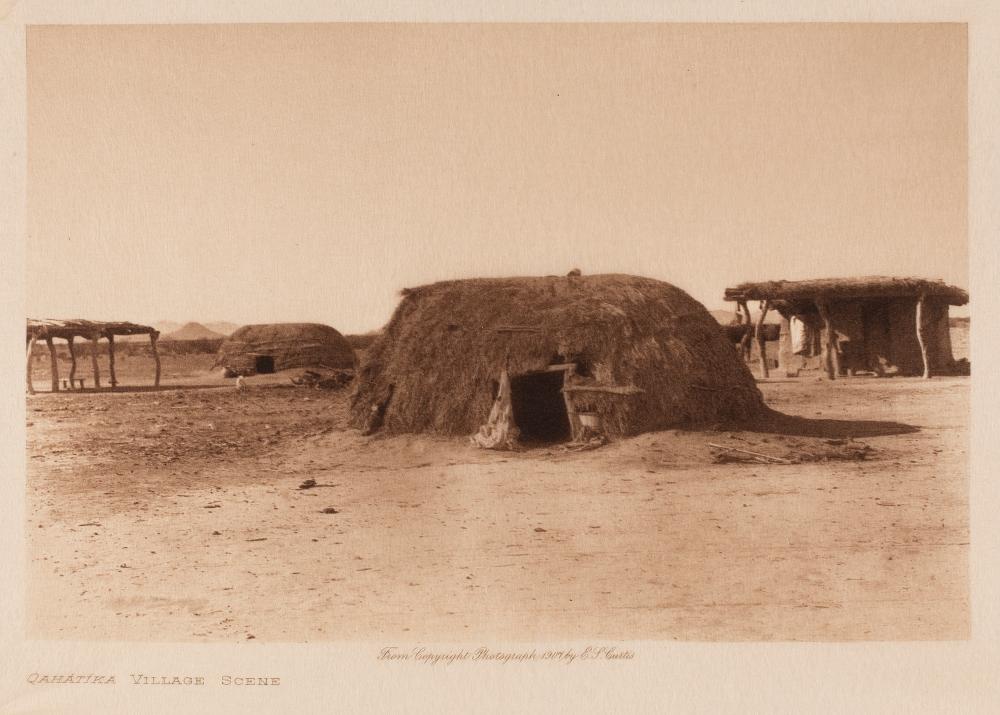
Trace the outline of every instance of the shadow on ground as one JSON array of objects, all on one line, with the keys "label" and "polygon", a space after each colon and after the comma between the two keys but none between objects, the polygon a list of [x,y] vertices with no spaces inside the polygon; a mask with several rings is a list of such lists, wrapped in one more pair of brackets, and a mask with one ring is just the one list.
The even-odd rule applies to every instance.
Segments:
[{"label": "shadow on ground", "polygon": [[767,410],[760,419],[752,423],[740,426],[744,431],[805,437],[836,438],[859,438],[916,433],[921,430],[917,426],[891,421],[861,420],[818,419],[789,415],[772,410]]}]

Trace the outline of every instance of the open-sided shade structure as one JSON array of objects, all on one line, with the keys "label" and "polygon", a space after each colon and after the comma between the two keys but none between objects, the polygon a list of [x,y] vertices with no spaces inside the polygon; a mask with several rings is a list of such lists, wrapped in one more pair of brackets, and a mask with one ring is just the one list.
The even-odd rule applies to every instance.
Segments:
[{"label": "open-sided shade structure", "polygon": [[75,338],[90,340],[93,348],[91,352],[94,386],[100,388],[100,374],[97,355],[98,342],[102,337],[109,342],[109,377],[112,388],[118,384],[115,369],[115,337],[147,334],[150,338],[151,350],[155,365],[154,385],[159,386],[161,369],[157,346],[159,332],[154,327],[128,322],[112,322],[77,319],[67,320],[41,319],[28,319],[26,335],[27,345],[27,386],[29,393],[34,394],[31,370],[31,356],[35,343],[41,339],[47,343],[51,360],[51,384],[53,393],[59,391],[59,371],[54,339],[61,339],[67,341],[71,362],[68,384],[74,385],[76,369]]},{"label": "open-sided shade structure", "polygon": [[[784,321],[786,335],[788,319],[796,318],[819,333],[823,365],[828,377],[833,379],[843,371],[869,370],[881,374],[889,367],[903,374],[921,374],[925,377],[954,371],[957,367],[952,355],[948,321],[949,305],[965,305],[969,299],[967,291],[939,280],[878,276],[790,281],[785,280],[743,283],[725,290],[724,299],[736,302],[748,317],[747,301],[761,301],[760,326],[769,309],[778,310]],[[762,362],[763,370],[766,375],[766,362]]]}]

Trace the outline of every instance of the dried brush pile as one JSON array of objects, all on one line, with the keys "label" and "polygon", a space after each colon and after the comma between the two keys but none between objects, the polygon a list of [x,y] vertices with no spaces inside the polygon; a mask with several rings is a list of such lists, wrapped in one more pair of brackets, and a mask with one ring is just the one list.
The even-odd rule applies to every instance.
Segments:
[{"label": "dried brush pile", "polygon": [[620,392],[581,391],[572,393],[577,410],[599,414],[604,431],[611,436],[630,435],[672,426],[747,420],[758,414],[764,403],[751,375],[706,309],[677,287],[652,279],[622,275],[453,280],[406,290],[389,324],[368,350],[360,366],[352,403],[352,425],[369,428],[373,413],[378,413],[383,432],[473,433],[488,417],[502,370],[513,376],[546,369],[548,365],[573,362],[578,366],[573,385],[610,387]]},{"label": "dried brush pile", "polygon": [[267,355],[273,358],[275,371],[301,367],[324,367],[335,370],[354,368],[355,358],[352,348],[340,333],[330,326],[312,323],[280,323],[242,326],[226,339],[220,347],[215,367],[223,367],[235,374],[253,374],[257,357]]}]

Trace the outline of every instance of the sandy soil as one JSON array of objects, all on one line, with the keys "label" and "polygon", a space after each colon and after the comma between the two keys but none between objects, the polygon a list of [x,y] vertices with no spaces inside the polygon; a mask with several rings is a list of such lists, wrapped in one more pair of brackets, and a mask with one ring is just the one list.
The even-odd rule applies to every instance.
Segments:
[{"label": "sandy soil", "polygon": [[[775,379],[761,383],[769,405],[788,415],[756,430],[652,433],[581,453],[552,447],[511,454],[475,450],[462,439],[421,437],[367,438],[346,428],[346,393],[292,388],[284,374],[256,380],[247,395],[195,368],[171,372],[175,385],[162,391],[38,394],[28,398],[29,632],[35,637],[80,639],[320,641],[327,640],[569,639],[573,638],[742,640],[959,639],[969,635],[967,464],[969,379]],[[872,447],[867,459],[789,464],[713,463],[709,441],[790,458],[836,456],[847,438]],[[320,486],[298,489],[309,478]]]}]

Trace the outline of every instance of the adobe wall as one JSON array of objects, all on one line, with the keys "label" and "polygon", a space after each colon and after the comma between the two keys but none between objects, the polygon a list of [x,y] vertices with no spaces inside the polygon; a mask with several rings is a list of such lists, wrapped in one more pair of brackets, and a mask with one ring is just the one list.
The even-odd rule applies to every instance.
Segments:
[{"label": "adobe wall", "polygon": [[[830,306],[830,314],[842,353],[841,364],[845,369],[869,370],[880,364],[886,371],[910,375],[923,374],[923,360],[916,328],[916,300],[910,297],[880,301],[865,301],[857,300],[833,302]],[[931,299],[926,301],[924,313],[927,346],[932,372],[948,372],[953,362],[948,321],[948,303]]]}]

